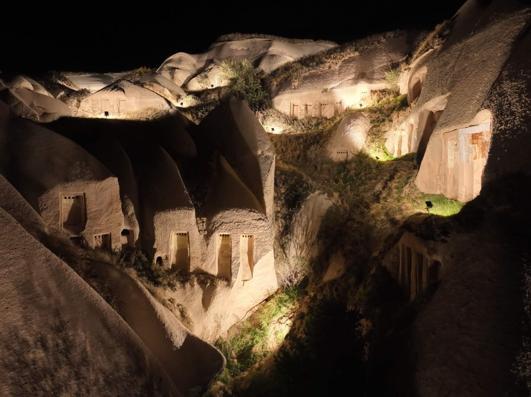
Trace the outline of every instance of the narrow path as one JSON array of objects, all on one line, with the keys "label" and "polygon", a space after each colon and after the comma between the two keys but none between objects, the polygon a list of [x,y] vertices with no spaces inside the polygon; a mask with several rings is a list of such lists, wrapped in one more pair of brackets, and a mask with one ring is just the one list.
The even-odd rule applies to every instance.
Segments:
[{"label": "narrow path", "polygon": [[[94,263],[93,270],[105,281],[112,291],[114,299],[113,304],[117,311],[137,334],[160,362],[179,390],[185,395],[203,389],[224,366],[224,357],[215,347],[193,335],[175,319],[171,325],[175,329],[169,330],[161,318],[161,315],[154,306],[154,302],[148,297],[149,292],[130,276],[109,264],[101,263]],[[183,340],[179,347],[174,339]],[[168,310],[162,306],[161,310]],[[168,311],[169,316],[174,315]],[[173,341],[170,334],[174,335]]]}]

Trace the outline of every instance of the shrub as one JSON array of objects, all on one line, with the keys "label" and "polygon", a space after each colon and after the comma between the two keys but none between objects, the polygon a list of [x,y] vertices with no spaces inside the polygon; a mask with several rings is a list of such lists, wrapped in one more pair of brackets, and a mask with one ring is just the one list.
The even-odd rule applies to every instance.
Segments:
[{"label": "shrub", "polygon": [[400,70],[397,68],[396,68],[388,70],[385,74],[385,78],[386,82],[390,85],[390,89],[395,92],[399,94],[399,88]]},{"label": "shrub", "polygon": [[271,107],[271,101],[270,96],[264,85],[261,74],[256,70],[250,61],[246,59],[242,60],[227,59],[222,62],[222,68],[224,72],[231,81],[230,88],[230,93],[239,98],[247,100],[251,108],[256,111],[265,109]]}]

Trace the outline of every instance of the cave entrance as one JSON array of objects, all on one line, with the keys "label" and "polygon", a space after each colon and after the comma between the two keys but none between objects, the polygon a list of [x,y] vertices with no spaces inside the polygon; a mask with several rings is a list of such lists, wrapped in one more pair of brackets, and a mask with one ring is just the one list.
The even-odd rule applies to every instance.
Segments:
[{"label": "cave entrance", "polygon": [[420,164],[423,158],[429,141],[443,110],[437,111],[429,111],[424,114],[423,123],[418,127],[423,129],[421,131],[419,144],[417,150],[416,160],[417,164]]},{"label": "cave entrance", "polygon": [[76,235],[81,233],[84,230],[86,221],[86,213],[85,198],[84,194],[70,194],[66,195],[62,195],[61,206],[61,220],[62,228]]},{"label": "cave entrance", "polygon": [[190,251],[189,234],[186,232],[177,232],[172,234],[171,239],[170,246],[171,258],[171,262],[174,267],[188,271],[190,270]]},{"label": "cave entrance", "polygon": [[254,264],[254,235],[244,234],[240,238],[240,267],[242,274],[242,281],[251,280],[253,276]]},{"label": "cave entrance", "polygon": [[94,235],[94,248],[97,249],[101,249],[107,251],[111,251],[112,247],[111,238],[111,234],[109,233],[102,233],[104,234],[100,234]]},{"label": "cave entrance", "polygon": [[121,242],[122,248],[129,247],[134,247],[134,234],[133,230],[127,229],[123,229],[121,233]]},{"label": "cave entrance", "polygon": [[218,269],[218,276],[229,280],[231,279],[232,249],[232,243],[230,234],[223,233],[219,235],[218,240],[217,261]]},{"label": "cave entrance", "polygon": [[409,101],[411,103],[412,103],[420,96],[422,89],[422,82],[420,78],[416,78],[414,82],[411,89],[411,95]]},{"label": "cave entrance", "polygon": [[436,260],[430,264],[428,271],[428,281],[431,285],[432,284],[439,282],[440,278],[441,262]]}]

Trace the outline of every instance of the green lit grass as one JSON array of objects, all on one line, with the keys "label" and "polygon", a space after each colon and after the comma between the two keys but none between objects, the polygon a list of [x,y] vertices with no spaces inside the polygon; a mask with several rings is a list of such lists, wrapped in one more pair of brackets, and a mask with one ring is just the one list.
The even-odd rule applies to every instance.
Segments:
[{"label": "green lit grass", "polygon": [[426,201],[431,201],[433,207],[429,209],[429,213],[431,214],[448,217],[448,216],[452,216],[460,212],[464,205],[464,203],[455,200],[449,199],[442,195],[433,195],[423,194],[419,203],[418,209],[424,212],[428,212],[426,208]]},{"label": "green lit grass", "polygon": [[268,300],[247,319],[240,323],[236,332],[225,340],[220,339],[215,343],[225,356],[227,361],[226,367],[218,379],[223,382],[228,382],[232,378],[241,374],[266,357],[275,350],[283,341],[291,325],[291,316],[294,312],[300,293],[298,288],[293,287],[279,291]]}]

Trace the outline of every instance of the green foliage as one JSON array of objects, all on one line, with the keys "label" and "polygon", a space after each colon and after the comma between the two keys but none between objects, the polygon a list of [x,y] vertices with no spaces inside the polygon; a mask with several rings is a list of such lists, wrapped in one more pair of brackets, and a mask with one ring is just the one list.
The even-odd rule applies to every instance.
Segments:
[{"label": "green foliage", "polygon": [[246,59],[242,60],[227,59],[222,62],[222,68],[224,72],[231,81],[229,89],[232,94],[239,98],[247,100],[251,108],[256,111],[265,109],[271,106],[271,99],[269,93],[263,83],[261,74],[256,70],[250,61]]},{"label": "green foliage", "polygon": [[248,319],[239,324],[237,332],[226,340],[219,339],[216,343],[217,347],[222,351],[228,361],[226,367],[219,380],[227,384],[232,378],[241,374],[266,357],[281,343],[289,329],[290,319],[301,293],[300,288],[292,287],[280,291],[271,297]]},{"label": "green foliage", "polygon": [[429,201],[432,203],[433,207],[429,209],[429,212],[431,214],[442,216],[451,216],[456,214],[460,212],[464,205],[465,204],[455,200],[449,199],[442,195],[431,195],[425,194],[420,197],[419,203],[417,208],[424,212],[428,212],[428,210],[426,206],[426,202]]},{"label": "green foliage", "polygon": [[371,122],[373,126],[379,126],[391,120],[393,114],[407,108],[408,104],[407,99],[407,95],[397,95],[395,92],[387,90],[383,90],[378,92],[375,98],[372,106],[367,109]]}]

